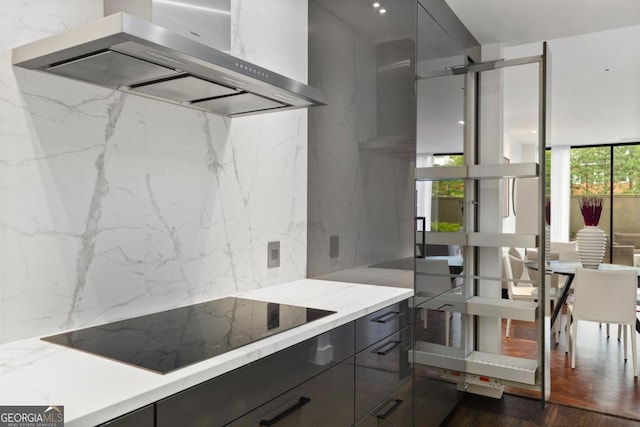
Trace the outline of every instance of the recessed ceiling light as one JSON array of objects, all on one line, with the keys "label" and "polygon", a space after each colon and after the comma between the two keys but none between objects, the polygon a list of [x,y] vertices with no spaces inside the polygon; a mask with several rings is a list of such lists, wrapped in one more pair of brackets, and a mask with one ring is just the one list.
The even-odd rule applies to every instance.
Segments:
[{"label": "recessed ceiling light", "polygon": [[382,9],[379,9],[379,13],[382,14],[384,14],[388,11],[384,8],[380,8]]},{"label": "recessed ceiling light", "polygon": [[537,130],[533,129],[530,131],[535,134],[537,133]]},{"label": "recessed ceiling light", "polygon": [[460,120],[459,122],[458,120],[458,124],[464,125],[464,121],[463,120]]},{"label": "recessed ceiling light", "polygon": [[373,7],[377,9],[378,8],[382,5],[378,2],[374,2],[372,5]]}]

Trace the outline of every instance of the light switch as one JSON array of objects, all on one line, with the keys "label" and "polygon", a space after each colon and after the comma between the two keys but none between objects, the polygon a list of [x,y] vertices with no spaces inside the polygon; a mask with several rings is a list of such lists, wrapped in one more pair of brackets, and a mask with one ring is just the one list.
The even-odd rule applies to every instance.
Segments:
[{"label": "light switch", "polygon": [[280,242],[278,241],[276,242],[268,242],[268,268],[280,267]]}]

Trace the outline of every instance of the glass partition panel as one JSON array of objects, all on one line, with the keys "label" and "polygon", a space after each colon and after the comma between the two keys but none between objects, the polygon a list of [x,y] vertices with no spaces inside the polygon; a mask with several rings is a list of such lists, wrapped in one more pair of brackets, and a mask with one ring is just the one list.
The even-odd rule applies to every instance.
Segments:
[{"label": "glass partition panel", "polygon": [[[539,240],[541,225],[539,196],[546,173],[538,167],[543,137],[537,134],[542,112],[540,57],[525,58],[498,64],[469,64],[452,72],[423,71],[418,80],[417,176],[416,189],[421,242],[416,261],[416,345],[413,355],[416,369],[435,368],[440,378],[456,382],[465,381],[476,392],[501,394],[505,384],[541,395],[548,374],[542,372],[546,355],[544,347],[551,302],[558,295],[549,288],[554,281],[534,265],[525,264],[526,249],[534,249]],[[525,202],[518,213],[523,228],[516,227],[516,187],[520,192],[520,201]],[[494,388],[490,390],[480,383],[474,384],[479,376],[490,377]],[[460,273],[453,270],[456,261],[460,262]],[[509,108],[502,109],[502,97]],[[498,86],[505,93],[496,94]],[[462,129],[452,127],[456,122]]]},{"label": "glass partition panel", "polygon": [[[430,230],[437,232],[458,232],[464,230],[464,207],[463,203],[464,199],[464,180],[460,179],[458,180],[448,180],[434,181],[432,184],[432,202]],[[434,166],[442,167],[453,166],[460,166],[464,165],[464,155],[434,155]]]},{"label": "glass partition panel", "polygon": [[386,6],[384,14],[370,2],[357,0],[309,0],[309,84],[323,90],[328,104],[308,111],[307,253],[307,277],[379,285],[413,288],[414,229],[415,114],[415,36],[416,5],[414,0],[397,0]]},{"label": "glass partition panel", "polygon": [[[461,378],[451,378],[443,364],[453,363],[464,364],[464,359],[468,354],[468,341],[465,334],[467,319],[461,310],[464,305],[463,286],[462,233],[464,229],[463,212],[464,182],[464,127],[465,75],[451,75],[448,69],[465,65],[468,61],[459,29],[450,27],[454,21],[436,22],[434,16],[447,16],[436,2],[429,2],[426,7],[418,3],[416,55],[417,95],[415,208],[416,216],[415,302],[415,346],[411,353],[414,369],[414,391],[415,425],[434,426],[440,425],[459,398],[457,383]],[[430,172],[425,173],[429,178],[421,179],[421,172],[433,168],[449,170],[435,180]],[[458,372],[464,372],[464,366],[458,366]]]}]

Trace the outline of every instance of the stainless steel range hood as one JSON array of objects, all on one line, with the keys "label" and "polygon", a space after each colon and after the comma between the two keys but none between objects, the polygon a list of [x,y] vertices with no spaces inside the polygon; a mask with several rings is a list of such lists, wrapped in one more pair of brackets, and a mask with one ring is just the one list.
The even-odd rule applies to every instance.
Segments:
[{"label": "stainless steel range hood", "polygon": [[80,27],[13,49],[11,63],[19,67],[38,70],[114,89],[221,115],[235,117],[326,104],[324,95],[316,89],[240,59],[135,16],[119,12]]}]

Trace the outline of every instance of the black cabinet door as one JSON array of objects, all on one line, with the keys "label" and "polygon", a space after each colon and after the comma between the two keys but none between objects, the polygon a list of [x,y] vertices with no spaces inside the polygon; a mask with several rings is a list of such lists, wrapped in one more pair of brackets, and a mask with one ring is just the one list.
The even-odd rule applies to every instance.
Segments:
[{"label": "black cabinet door", "polygon": [[415,373],[412,380],[413,384],[414,412],[415,418],[414,423],[414,427],[439,427],[443,422],[455,408],[466,392],[457,390],[457,384],[440,379],[432,372],[425,371]]},{"label": "black cabinet door", "polygon": [[102,427],[154,427],[154,405],[152,404],[132,412],[100,425]]},{"label": "black cabinet door", "polygon": [[265,426],[288,427],[348,427],[354,424],[354,406],[353,357],[338,365],[335,366],[244,416],[229,425],[235,427],[258,427]]},{"label": "black cabinet door", "polygon": [[[224,425],[244,415],[263,404],[347,359],[354,355],[354,323],[347,324],[261,359],[162,400],[156,403],[156,427],[173,427],[178,426],[207,427]],[[353,374],[349,377],[353,380]]]},{"label": "black cabinet door", "polygon": [[356,320],[356,353],[380,340],[398,331],[412,323],[412,319],[409,310],[408,299],[400,302],[396,303]]},{"label": "black cabinet door", "polygon": [[412,381],[410,380],[400,388],[394,392],[377,407],[358,422],[355,427],[414,427],[413,408],[413,404]]},{"label": "black cabinet door", "polygon": [[356,354],[355,363],[355,409],[356,421],[380,405],[388,396],[405,383],[411,376],[411,370],[408,358],[408,352],[412,345],[412,327],[408,327],[385,338]]}]

